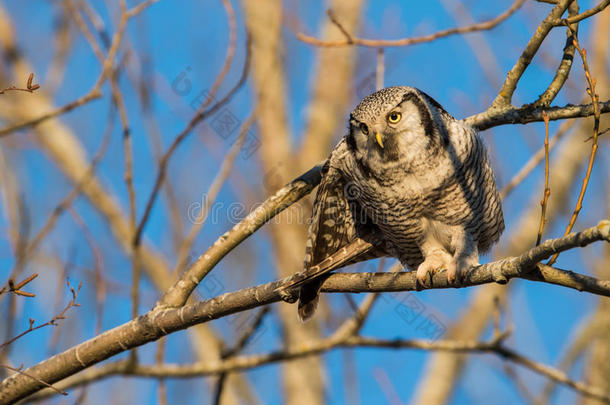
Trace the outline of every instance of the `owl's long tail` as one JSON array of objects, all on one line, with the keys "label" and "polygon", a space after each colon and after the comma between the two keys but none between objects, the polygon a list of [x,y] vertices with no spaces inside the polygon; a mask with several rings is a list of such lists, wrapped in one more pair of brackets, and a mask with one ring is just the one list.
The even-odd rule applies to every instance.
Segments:
[{"label": "owl's long tail", "polygon": [[360,238],[356,239],[315,265],[311,266],[300,273],[296,274],[290,282],[278,288],[277,290],[287,290],[296,288],[300,286],[299,294],[298,311],[299,318],[303,321],[308,320],[315,313],[319,299],[319,292],[325,279],[324,275],[332,271],[358,261],[366,260],[367,254],[375,250],[375,246],[371,243]]}]

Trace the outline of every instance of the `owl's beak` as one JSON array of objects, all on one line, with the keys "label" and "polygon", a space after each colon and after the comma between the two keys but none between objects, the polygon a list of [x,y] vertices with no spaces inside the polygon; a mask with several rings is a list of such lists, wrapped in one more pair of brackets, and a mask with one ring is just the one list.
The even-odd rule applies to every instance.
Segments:
[{"label": "owl's beak", "polygon": [[376,132],[375,137],[377,142],[381,148],[385,148],[384,147],[382,139],[382,136],[380,132]]}]

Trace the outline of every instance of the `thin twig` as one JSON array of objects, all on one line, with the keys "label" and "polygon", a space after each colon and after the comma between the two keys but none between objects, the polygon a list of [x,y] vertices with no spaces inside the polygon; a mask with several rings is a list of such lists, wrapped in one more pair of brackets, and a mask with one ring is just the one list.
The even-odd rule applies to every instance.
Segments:
[{"label": "thin twig", "polygon": [[0,364],[0,367],[10,370],[25,376],[43,385],[48,388],[49,388],[62,395],[68,396],[67,392],[58,389],[52,385],[42,380],[23,371],[22,370],[23,366],[22,364],[19,368],[15,368],[4,364]]},{"label": "thin twig", "polygon": [[27,277],[20,282],[15,283],[13,279],[9,278],[7,285],[2,287],[0,290],[0,295],[10,292],[19,295],[29,297],[35,297],[35,294],[28,292],[22,290],[22,288],[37,277],[38,275],[37,273],[33,273],[33,274]]},{"label": "thin twig", "polygon": [[82,190],[91,179],[96,168],[106,154],[111,138],[111,125],[107,125],[107,130],[102,139],[101,143],[81,179],[79,179],[70,191],[51,212],[45,223],[38,232],[27,245],[24,252],[21,265],[25,264],[28,258],[32,256],[40,244],[54,227],[61,214],[70,207],[73,202],[80,194]]},{"label": "thin twig", "polygon": [[198,123],[205,119],[226,104],[243,85],[245,83],[249,70],[251,53],[250,46],[250,38],[248,35],[246,50],[246,58],[240,79],[230,91],[220,100],[206,110],[200,110],[191,120],[187,125],[174,139],[172,143],[160,160],[158,171],[153,189],[147,201],[144,213],[138,225],[134,240],[137,243],[141,237],[145,226],[148,220],[158,193],[167,173],[167,167],[170,159],[176,149]]},{"label": "thin twig", "polygon": [[595,7],[591,8],[584,12],[579,14],[557,22],[557,25],[564,25],[577,23],[598,13],[604,10],[610,4],[610,0],[604,0]]},{"label": "thin twig", "polygon": [[72,298],[66,306],[60,313],[56,315],[50,320],[38,326],[34,326],[35,320],[31,318],[29,320],[29,325],[28,329],[16,336],[1,344],[0,345],[0,349],[5,347],[27,334],[31,332],[50,325],[57,326],[57,321],[66,319],[65,313],[71,308],[80,306],[80,304],[76,303],[76,300],[82,284],[80,282],[76,290],[74,288],[70,287],[70,283],[68,281],[68,286],[70,289],[72,296]]},{"label": "thin twig", "polygon": [[229,175],[236,159],[246,139],[248,132],[258,117],[256,107],[254,111],[244,122],[240,128],[238,137],[230,149],[222,163],[218,172],[203,199],[204,203],[198,215],[194,218],[188,218],[193,221],[193,225],[181,244],[178,253],[178,257],[173,274],[178,274],[184,267],[187,263],[194,241],[205,224],[211,207],[212,207],[221,189]]},{"label": "thin twig", "polygon": [[[583,180],[578,199],[574,210],[564,233],[564,236],[570,233],[582,208],[582,204],[592,171],[595,158],[598,147],[597,143],[599,131],[600,113],[599,96],[595,90],[596,81],[591,75],[588,65],[586,56],[586,50],[581,48],[575,34],[573,37],[574,45],[581,57],[583,67],[588,85],[587,92],[591,99],[593,107],[593,115],[594,119],[592,147],[585,176]],[[550,266],[557,260],[559,253],[557,253],[546,263]],[[568,29],[571,29],[568,24]]]},{"label": "thin twig", "polygon": [[[511,191],[523,181],[537,166],[545,157],[546,146],[542,146],[522,167],[500,191],[500,198],[505,199]],[[549,152],[552,150],[575,123],[575,120],[567,120],[569,121],[564,121],[556,133],[549,142]]]},{"label": "thin twig", "polygon": [[114,67],[114,60],[118,51],[124,35],[126,25],[129,19],[137,15],[156,0],[149,0],[122,14],[119,21],[117,29],[114,35],[106,58],[102,64],[102,70],[94,85],[89,92],[75,100],[55,109],[42,114],[37,117],[18,123],[0,129],[0,137],[7,136],[18,130],[26,128],[56,117],[72,110],[102,96],[101,88]]},{"label": "thin twig", "polygon": [[7,88],[3,89],[0,90],[0,94],[3,94],[8,91],[21,91],[31,93],[40,88],[39,84],[32,84],[34,77],[34,73],[30,73],[26,83],[26,87],[24,88],[19,88],[15,86],[11,86]]},{"label": "thin twig", "polygon": [[543,111],[543,116],[545,124],[545,137],[544,141],[545,159],[545,179],[543,197],[541,201],[541,215],[539,228],[536,243],[536,247],[540,244],[546,220],[545,218],[548,201],[550,195],[549,180],[549,119],[547,114]]},{"label": "thin twig", "polygon": [[[243,350],[252,337],[259,329],[262,324],[264,317],[270,312],[270,307],[268,306],[263,308],[255,315],[254,320],[249,326],[241,335],[233,346],[225,350],[221,354],[221,359],[225,360],[234,356]],[[221,404],[222,393],[228,376],[228,372],[222,372],[218,378],[214,392],[214,398],[213,403],[217,405]]]},{"label": "thin twig", "polygon": [[333,14],[329,11],[329,17],[334,24],[339,28],[346,37],[344,40],[326,41],[301,33],[297,33],[297,38],[306,43],[317,46],[326,47],[358,46],[377,47],[390,47],[405,46],[434,41],[434,40],[458,34],[463,34],[492,29],[516,12],[524,2],[524,0],[516,0],[509,9],[494,18],[490,20],[462,27],[453,28],[439,31],[435,33],[419,37],[406,38],[393,40],[380,40],[360,38],[352,35],[346,31]]}]

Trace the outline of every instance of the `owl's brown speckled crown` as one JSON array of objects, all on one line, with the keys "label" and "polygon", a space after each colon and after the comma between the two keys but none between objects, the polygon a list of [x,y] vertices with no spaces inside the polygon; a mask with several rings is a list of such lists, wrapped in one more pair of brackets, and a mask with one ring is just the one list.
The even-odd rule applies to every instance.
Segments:
[{"label": "owl's brown speckled crown", "polygon": [[418,89],[406,86],[395,86],[382,89],[367,96],[355,107],[351,114],[351,117],[361,122],[370,121],[374,121],[375,118],[399,104],[407,93],[421,93]]}]

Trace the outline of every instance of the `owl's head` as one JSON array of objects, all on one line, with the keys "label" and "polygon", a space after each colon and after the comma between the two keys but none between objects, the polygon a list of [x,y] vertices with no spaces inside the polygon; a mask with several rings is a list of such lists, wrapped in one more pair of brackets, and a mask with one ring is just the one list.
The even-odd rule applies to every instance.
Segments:
[{"label": "owl's head", "polygon": [[349,147],[363,163],[373,169],[389,165],[393,165],[411,162],[430,155],[431,151],[448,142],[448,131],[446,127],[447,122],[453,119],[438,103],[425,93],[415,88],[403,86],[386,88],[376,92],[364,98],[350,114],[349,132],[346,140]]}]

